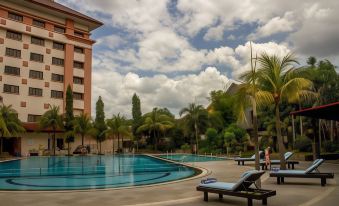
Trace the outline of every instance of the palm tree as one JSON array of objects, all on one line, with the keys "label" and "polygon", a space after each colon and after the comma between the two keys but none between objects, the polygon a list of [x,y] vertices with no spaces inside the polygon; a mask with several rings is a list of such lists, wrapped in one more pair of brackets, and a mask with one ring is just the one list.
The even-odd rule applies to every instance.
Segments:
[{"label": "palm tree", "polygon": [[75,133],[81,134],[82,146],[84,146],[84,137],[92,132],[93,128],[91,121],[91,118],[86,114],[83,113],[79,116],[75,117],[74,125],[74,129]]},{"label": "palm tree", "polygon": [[[261,96],[262,92],[258,87],[258,73],[256,69],[257,57],[253,59],[252,50],[252,45],[250,41],[251,51],[251,70],[248,71],[241,74],[240,79],[244,81],[237,92],[236,97],[235,111],[237,112],[238,121],[242,122],[246,121],[246,110],[250,105],[252,108],[252,113],[253,111],[252,119],[253,133],[255,149],[255,169],[260,171],[260,165],[258,133],[257,103],[257,99]],[[260,180],[257,182],[260,187]]]},{"label": "palm tree", "polygon": [[18,118],[16,111],[14,109],[13,110],[11,105],[8,106],[2,105],[0,107],[0,130],[1,138],[0,136],[1,142],[0,155],[2,155],[3,151],[3,138],[6,137],[16,136],[17,134],[25,131],[25,129],[23,128],[21,123],[19,119]]},{"label": "palm tree", "polygon": [[40,128],[43,129],[51,128],[52,130],[53,135],[52,136],[52,141],[53,155],[55,155],[55,144],[56,130],[62,128],[63,128],[63,116],[59,114],[60,109],[59,106],[51,106],[50,104],[50,109],[44,113],[40,119],[39,124]]},{"label": "palm tree", "polygon": [[174,127],[173,118],[171,117],[167,114],[158,110],[158,108],[154,108],[153,111],[144,115],[145,120],[144,121],[142,125],[137,129],[137,133],[148,131],[150,135],[153,131],[154,143],[154,149],[157,150],[158,139],[159,137],[159,132],[163,132],[164,133],[169,129],[173,127]]},{"label": "palm tree", "polygon": [[122,148],[123,146],[123,138],[132,136],[132,133],[127,121],[125,117],[119,114],[117,115],[112,115],[114,116],[110,119],[106,121],[108,122],[106,123],[108,127],[107,134],[112,137],[112,143],[113,153],[114,151],[114,137],[117,137],[118,139],[118,152],[123,151],[123,147],[121,150],[120,145],[120,136],[122,139]]},{"label": "palm tree", "polygon": [[204,121],[208,118],[206,109],[201,105],[197,105],[194,103],[190,103],[188,107],[183,108],[179,113],[180,116],[185,115],[187,125],[188,124],[193,124],[194,126],[195,133],[196,147],[196,153],[198,153],[199,145],[199,139],[198,141],[199,135],[199,131],[198,124],[199,126],[199,121]]},{"label": "palm tree", "polygon": [[285,149],[281,132],[281,128],[280,111],[279,107],[282,101],[286,100],[289,101],[297,99],[302,95],[304,99],[311,95],[309,90],[313,85],[311,81],[303,77],[301,70],[295,68],[293,64],[299,64],[292,54],[288,54],[282,58],[275,55],[270,56],[264,52],[258,59],[260,65],[260,69],[258,71],[258,81],[260,85],[260,89],[262,90],[261,96],[258,100],[265,103],[270,104],[274,103],[275,113],[275,123],[276,128],[279,151],[280,159],[280,165],[281,169],[286,169],[286,163],[284,157],[284,151]]}]

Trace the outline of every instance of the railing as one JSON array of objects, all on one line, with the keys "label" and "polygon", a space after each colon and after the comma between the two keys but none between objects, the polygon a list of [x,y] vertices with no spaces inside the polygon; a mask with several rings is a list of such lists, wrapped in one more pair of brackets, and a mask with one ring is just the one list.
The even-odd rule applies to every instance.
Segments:
[{"label": "railing", "polygon": [[155,173],[160,172],[176,172],[187,171],[188,169],[187,167],[173,163],[168,163],[165,165],[154,164],[132,165],[116,165],[102,166],[98,165],[94,166],[78,167],[62,167],[40,168],[16,169],[8,169],[0,170],[0,178],[16,177],[49,176],[58,176],[81,175],[94,175],[98,174],[115,175],[130,173],[144,173],[151,172]]}]

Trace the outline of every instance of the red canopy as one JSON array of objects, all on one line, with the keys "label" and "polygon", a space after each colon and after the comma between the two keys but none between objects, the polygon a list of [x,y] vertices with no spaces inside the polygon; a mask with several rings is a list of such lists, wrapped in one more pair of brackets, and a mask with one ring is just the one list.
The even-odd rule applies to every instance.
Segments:
[{"label": "red canopy", "polygon": [[300,116],[304,116],[311,117],[319,119],[323,119],[339,121],[339,102],[329,104],[320,106],[304,109],[297,111],[292,112],[290,113],[291,115]]}]

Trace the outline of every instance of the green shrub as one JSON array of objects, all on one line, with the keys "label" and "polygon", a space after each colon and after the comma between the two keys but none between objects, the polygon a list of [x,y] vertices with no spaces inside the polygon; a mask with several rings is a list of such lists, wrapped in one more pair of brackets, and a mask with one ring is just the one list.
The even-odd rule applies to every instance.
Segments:
[{"label": "green shrub", "polygon": [[336,142],[325,141],[323,145],[326,152],[330,152],[331,153],[335,152],[339,150],[339,144]]},{"label": "green shrub", "polygon": [[183,152],[188,152],[191,148],[191,146],[189,144],[185,143],[186,144],[181,145],[181,150],[185,151]]},{"label": "green shrub", "polygon": [[296,149],[297,149],[301,152],[311,152],[312,150],[312,142],[308,137],[304,136],[299,136],[296,138],[295,145]]}]

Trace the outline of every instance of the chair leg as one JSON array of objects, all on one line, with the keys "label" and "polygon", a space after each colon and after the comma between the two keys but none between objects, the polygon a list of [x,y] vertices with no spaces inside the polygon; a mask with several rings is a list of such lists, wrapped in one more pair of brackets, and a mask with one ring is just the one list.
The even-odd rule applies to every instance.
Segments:
[{"label": "chair leg", "polygon": [[223,195],[221,194],[219,194],[219,198],[220,200],[223,199]]},{"label": "chair leg", "polygon": [[284,183],[284,177],[281,177],[281,183]]},{"label": "chair leg", "polygon": [[294,163],[292,163],[292,169],[295,169]]},{"label": "chair leg", "polygon": [[325,186],[326,184],[326,178],[321,178],[321,186]]},{"label": "chair leg", "polygon": [[248,206],[253,206],[253,200],[250,198],[248,198]]},{"label": "chair leg", "polygon": [[291,166],[290,163],[287,163],[288,168],[289,170]]},{"label": "chair leg", "polygon": [[207,203],[208,199],[208,192],[204,192],[204,201],[206,201]]},{"label": "chair leg", "polygon": [[244,161],[242,161],[242,165],[244,165]]},{"label": "chair leg", "polygon": [[277,177],[277,184],[280,184],[280,177]]},{"label": "chair leg", "polygon": [[240,165],[240,161],[236,162],[239,164],[237,165]]},{"label": "chair leg", "polygon": [[264,205],[267,205],[267,198],[264,198],[262,201],[263,206]]}]

